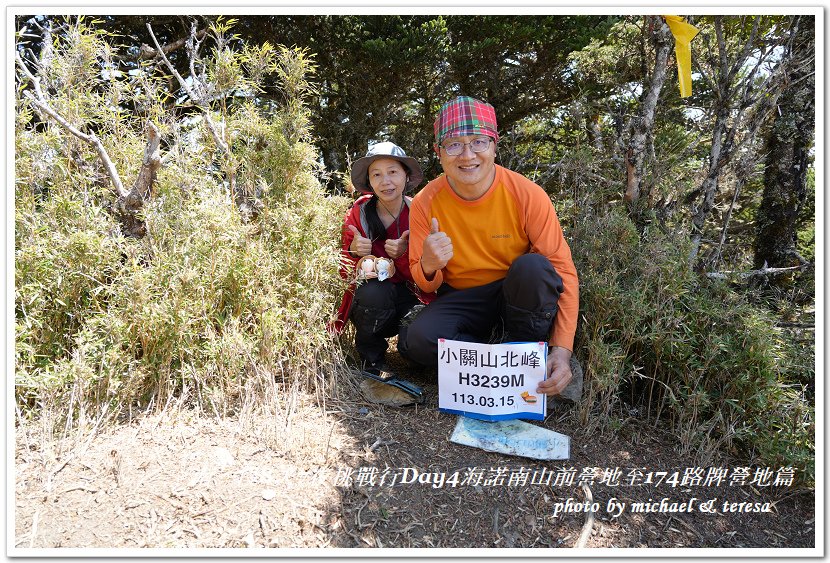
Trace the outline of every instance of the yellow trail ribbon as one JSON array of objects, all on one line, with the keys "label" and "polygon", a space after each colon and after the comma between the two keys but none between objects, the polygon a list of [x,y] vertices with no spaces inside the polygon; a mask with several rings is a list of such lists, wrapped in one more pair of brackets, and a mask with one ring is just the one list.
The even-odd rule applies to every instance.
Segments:
[{"label": "yellow trail ribbon", "polygon": [[700,32],[697,28],[690,24],[686,23],[682,17],[671,15],[662,15],[675,39],[675,52],[678,68],[678,74],[680,93],[682,98],[690,96],[692,91],[691,66],[691,40]]}]

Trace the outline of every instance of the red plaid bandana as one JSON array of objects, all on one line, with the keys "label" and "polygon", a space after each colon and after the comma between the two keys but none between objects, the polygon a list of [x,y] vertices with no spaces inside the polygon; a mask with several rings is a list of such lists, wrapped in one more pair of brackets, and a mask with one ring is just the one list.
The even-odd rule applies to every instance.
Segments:
[{"label": "red plaid bandana", "polygon": [[434,124],[435,140],[436,146],[449,137],[480,134],[492,137],[497,141],[499,137],[497,130],[497,122],[494,107],[487,103],[465,96],[460,96],[443,105]]}]

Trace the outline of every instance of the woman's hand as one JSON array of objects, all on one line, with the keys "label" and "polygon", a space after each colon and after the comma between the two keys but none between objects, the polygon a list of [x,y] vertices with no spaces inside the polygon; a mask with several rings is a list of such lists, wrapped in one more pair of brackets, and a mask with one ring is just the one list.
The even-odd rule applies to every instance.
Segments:
[{"label": "woman's hand", "polygon": [[353,225],[347,225],[347,227],[354,235],[354,237],[349,248],[352,253],[358,256],[365,256],[371,254],[371,240],[362,236],[357,228]]},{"label": "woman's hand", "polygon": [[408,246],[409,230],[405,230],[399,239],[387,239],[384,248],[388,256],[393,259],[397,259],[407,252]]}]

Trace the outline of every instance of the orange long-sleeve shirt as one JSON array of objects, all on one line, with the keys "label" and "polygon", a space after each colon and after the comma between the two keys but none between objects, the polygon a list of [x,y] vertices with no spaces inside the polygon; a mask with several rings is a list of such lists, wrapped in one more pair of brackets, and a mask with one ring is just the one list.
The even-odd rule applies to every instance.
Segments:
[{"label": "orange long-sleeve shirt", "polygon": [[[531,252],[546,256],[562,278],[564,290],[559,299],[559,308],[549,341],[549,345],[563,347],[572,350],[579,308],[578,278],[569,247],[563,236],[561,226],[550,199],[543,189],[520,174],[497,165],[493,186],[476,201],[465,201],[452,190],[445,176],[435,179],[413,198],[410,213],[409,261],[412,277],[424,292],[433,292],[444,282],[457,289],[476,287],[504,278],[510,265],[518,256]],[[420,265],[424,239],[429,235],[432,217],[437,218],[440,230],[446,233],[452,241],[453,256],[444,269],[437,271],[432,280],[427,280]]]}]

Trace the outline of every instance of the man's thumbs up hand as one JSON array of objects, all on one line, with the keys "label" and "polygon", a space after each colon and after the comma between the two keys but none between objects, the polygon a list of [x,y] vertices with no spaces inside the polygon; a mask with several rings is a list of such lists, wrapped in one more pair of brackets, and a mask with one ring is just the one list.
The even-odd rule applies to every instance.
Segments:
[{"label": "man's thumbs up hand", "polygon": [[430,279],[434,276],[435,272],[445,267],[453,255],[453,251],[452,242],[448,235],[440,230],[439,224],[437,218],[433,217],[431,223],[430,234],[424,239],[421,266],[426,277]]},{"label": "man's thumbs up hand", "polygon": [[357,228],[353,225],[347,225],[348,230],[354,235],[354,237],[349,247],[350,251],[358,256],[365,256],[371,253],[371,240],[362,236]]}]

